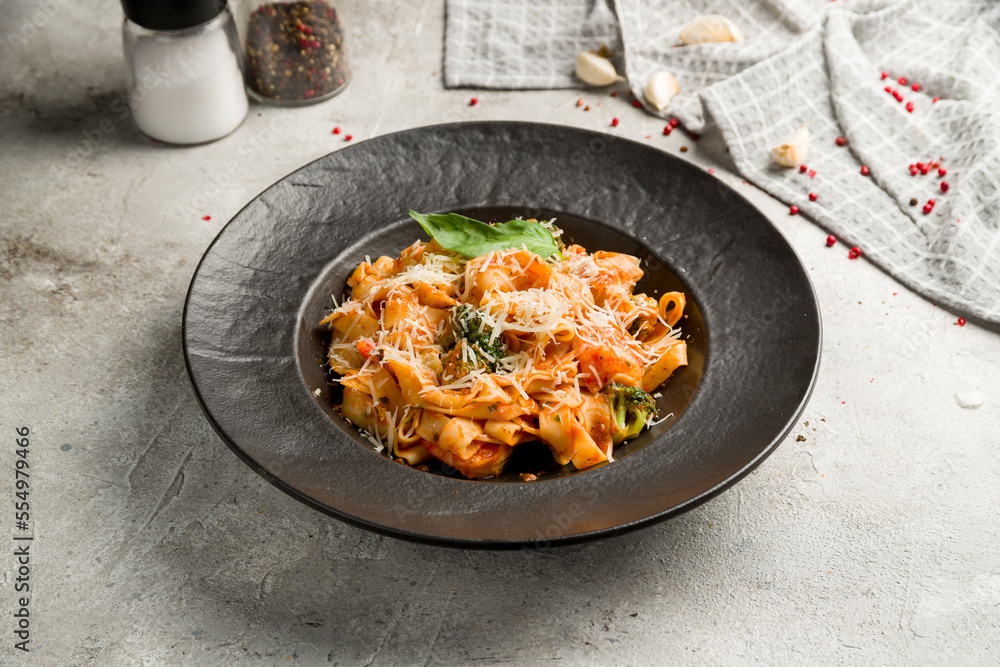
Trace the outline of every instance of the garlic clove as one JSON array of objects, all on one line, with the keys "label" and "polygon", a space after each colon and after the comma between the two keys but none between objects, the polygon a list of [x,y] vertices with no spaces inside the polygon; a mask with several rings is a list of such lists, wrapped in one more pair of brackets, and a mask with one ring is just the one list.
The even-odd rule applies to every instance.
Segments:
[{"label": "garlic clove", "polygon": [[974,409],[978,408],[984,404],[986,399],[985,395],[980,392],[973,392],[955,393],[955,399],[959,406],[965,409]]},{"label": "garlic clove", "polygon": [[792,167],[802,164],[806,159],[809,146],[809,131],[805,124],[804,124],[783,140],[782,143],[771,150],[771,154],[774,161],[783,166]]},{"label": "garlic clove", "polygon": [[585,83],[592,86],[606,86],[616,82],[618,78],[617,72],[610,60],[588,51],[578,53],[575,65],[575,75]]},{"label": "garlic clove", "polygon": [[686,25],[679,35],[679,40],[682,45],[690,45],[709,42],[739,42],[744,40],[743,34],[737,26],[728,19],[720,15],[713,14],[700,16]]},{"label": "garlic clove", "polygon": [[674,96],[679,93],[679,88],[675,78],[670,72],[660,70],[654,73],[649,79],[645,88],[644,95],[646,102],[651,106],[658,111],[662,111],[667,107]]}]

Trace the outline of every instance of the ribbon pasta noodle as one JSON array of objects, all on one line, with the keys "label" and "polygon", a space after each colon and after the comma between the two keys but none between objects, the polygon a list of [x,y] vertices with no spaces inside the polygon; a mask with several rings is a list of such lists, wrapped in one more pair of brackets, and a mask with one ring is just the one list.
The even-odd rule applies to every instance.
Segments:
[{"label": "ribbon pasta noodle", "polygon": [[[666,293],[657,300],[633,290],[644,273],[636,256],[603,251],[590,254],[580,245],[562,246],[559,254],[544,258],[523,247],[492,251],[472,258],[442,248],[437,241],[416,242],[394,258],[384,256],[360,263],[348,281],[350,296],[321,322],[331,327],[328,363],[343,388],[342,415],[395,458],[413,466],[437,459],[472,479],[499,475],[515,447],[530,441],[544,441],[556,462],[585,468],[614,459],[613,446],[635,437],[657,417],[651,393],[687,362],[686,347],[677,328],[687,303],[682,292]],[[546,226],[557,239],[561,233],[550,224]]]}]

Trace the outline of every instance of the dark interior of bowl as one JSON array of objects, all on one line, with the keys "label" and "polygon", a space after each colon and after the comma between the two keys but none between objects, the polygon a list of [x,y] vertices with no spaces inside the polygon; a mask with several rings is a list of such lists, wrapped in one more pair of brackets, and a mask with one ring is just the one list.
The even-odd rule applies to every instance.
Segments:
[{"label": "dark interior of bowl", "polygon": [[[656,400],[660,418],[673,415],[635,438],[616,446],[613,457],[620,459],[639,451],[676,423],[691,400],[700,382],[705,365],[707,338],[701,312],[683,281],[641,243],[616,228],[601,223],[546,209],[507,206],[456,210],[452,211],[487,222],[501,222],[518,217],[554,220],[563,231],[566,243],[579,243],[590,252],[603,250],[626,253],[640,258],[644,274],[634,291],[656,297],[666,292],[679,291],[686,293],[685,316],[678,325],[688,346],[688,365],[676,371],[657,391],[660,396]],[[326,363],[330,334],[328,327],[317,324],[333,309],[331,295],[340,302],[346,291],[346,280],[361,262],[384,255],[395,257],[415,240],[428,238],[417,223],[408,219],[392,221],[366,235],[362,241],[339,251],[312,286],[300,311],[297,341],[297,361],[304,383],[303,391],[321,391],[313,398],[326,415],[360,446],[374,450],[375,446],[361,435],[336,409],[341,393],[339,384],[332,382]],[[542,480],[586,473],[600,466],[577,471],[572,465],[560,466],[554,462],[546,446],[541,442],[518,445],[501,476],[476,481],[487,482],[521,482],[520,473],[532,472]],[[460,476],[452,467],[436,462],[428,465],[431,473],[450,476]],[[386,465],[398,465],[385,451]]]}]

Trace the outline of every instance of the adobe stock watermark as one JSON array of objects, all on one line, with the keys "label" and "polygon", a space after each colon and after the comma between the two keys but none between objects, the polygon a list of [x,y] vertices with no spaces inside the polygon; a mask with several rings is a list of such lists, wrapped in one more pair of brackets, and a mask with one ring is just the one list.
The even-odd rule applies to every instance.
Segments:
[{"label": "adobe stock watermark", "polygon": [[243,141],[232,151],[232,157],[221,165],[209,170],[207,177],[196,190],[191,192],[184,200],[178,201],[170,211],[170,215],[179,218],[200,217],[204,211],[209,210],[233,188],[240,175],[246,171],[246,166],[275,145],[276,139],[284,133],[292,121],[293,115],[282,110],[269,114],[262,127],[255,127],[254,132],[245,134]]},{"label": "adobe stock watermark", "polygon": [[136,77],[135,85],[128,90],[114,97],[108,107],[110,114],[100,117],[93,127],[81,131],[82,138],[76,147],[66,156],[63,167],[70,170],[78,170],[85,161],[97,153],[101,147],[132,115],[132,107],[143,102],[147,98],[149,91],[160,85],[170,77],[172,69],[163,63],[146,67]]},{"label": "adobe stock watermark", "polygon": [[389,1],[370,6],[366,14],[366,21],[356,26],[350,26],[352,36],[370,41],[374,41],[385,37],[387,26],[394,26],[398,23],[395,19],[401,12],[406,3],[402,0],[389,0]]},{"label": "adobe stock watermark", "polygon": [[[164,94],[182,90],[204,75],[209,68],[205,63],[200,40],[181,40],[171,45],[170,57],[157,60],[143,58],[141,67],[134,71],[130,69],[124,92],[114,95],[107,106],[107,111],[87,128],[81,131],[81,138],[76,147],[69,151],[63,163],[63,167],[70,170],[78,170],[86,160],[94,156],[102,147],[147,101],[152,94],[157,96],[155,103],[160,103]],[[149,37],[139,37],[132,46],[138,50],[143,40],[149,41]],[[154,99],[147,103],[154,104]]]},{"label": "adobe stock watermark", "polygon": [[32,488],[29,459],[33,437],[29,427],[23,426],[14,429],[14,439],[13,446],[15,461],[12,487],[14,491],[13,508],[15,534],[13,538],[15,543],[13,551],[15,570],[13,585],[14,595],[14,649],[26,652],[30,650],[29,645],[32,640],[31,617],[30,611],[32,598],[31,585],[31,557],[33,540],[32,499]]},{"label": "adobe stock watermark", "polygon": [[28,47],[32,42],[49,23],[62,9],[65,4],[65,0],[43,0],[33,4],[33,9],[29,15],[22,18],[17,27],[6,34],[6,38],[0,45],[0,55],[7,57],[15,49]]}]

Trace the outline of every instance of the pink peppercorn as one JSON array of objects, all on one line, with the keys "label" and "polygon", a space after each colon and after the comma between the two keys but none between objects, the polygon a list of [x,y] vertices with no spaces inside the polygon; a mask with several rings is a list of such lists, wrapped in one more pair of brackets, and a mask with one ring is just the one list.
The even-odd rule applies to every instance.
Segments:
[{"label": "pink peppercorn", "polygon": [[938,168],[938,173],[939,177],[944,177],[947,173],[947,169],[943,168]]},{"label": "pink peppercorn", "polygon": [[839,137],[836,137],[835,142],[837,146],[842,146],[846,145],[847,141],[846,137],[841,136],[837,136]]},{"label": "pink peppercorn", "polygon": [[916,176],[919,170],[917,166],[913,164],[911,164],[910,166],[909,164],[909,169],[911,176]]},{"label": "pink peppercorn", "polygon": [[818,195],[815,193],[809,193],[808,197],[810,201],[814,202],[818,200]]},{"label": "pink peppercorn", "polygon": [[346,143],[352,140],[354,135],[348,134],[346,134],[344,139]]},{"label": "pink peppercorn", "polygon": [[857,259],[861,254],[861,250],[857,247],[851,247],[848,255],[849,259]]},{"label": "pink peppercorn", "polygon": [[632,104],[634,108],[639,108],[642,106],[641,102],[637,100],[633,100]]},{"label": "pink peppercorn", "polygon": [[578,98],[576,105],[578,107],[583,106],[584,103],[583,98]]},{"label": "pink peppercorn", "polygon": [[673,127],[669,125],[666,125],[663,130],[663,134],[666,135],[670,135],[673,130]]},{"label": "pink peppercorn", "polygon": [[862,166],[860,169],[860,173],[864,176],[868,176],[870,172],[869,168],[866,166]]},{"label": "pink peppercorn", "polygon": [[921,90],[921,86],[919,83],[916,83],[912,84],[911,88],[914,92],[918,92]]},{"label": "pink peppercorn", "polygon": [[940,189],[942,193],[946,193],[950,187],[948,182],[946,181],[941,181],[940,185]]},{"label": "pink peppercorn", "polygon": [[881,73],[881,77],[883,80],[889,78],[890,74],[886,71],[882,71]]},{"label": "pink peppercorn", "polygon": [[810,170],[809,169],[808,174],[810,178],[815,178],[815,177],[817,173],[815,170]]},{"label": "pink peppercorn", "polygon": [[202,220],[207,221],[211,220],[211,216],[210,215],[206,215],[202,217]]},{"label": "pink peppercorn", "polygon": [[676,128],[679,124],[679,122],[677,118],[670,118],[668,122],[669,122],[670,126]]},{"label": "pink peppercorn", "polygon": [[617,118],[613,118],[611,122],[611,126],[613,127],[617,127],[619,124],[619,119]]},{"label": "pink peppercorn", "polygon": [[910,113],[914,112],[914,106],[913,102],[908,102],[905,106],[906,111]]},{"label": "pink peppercorn", "polygon": [[891,94],[893,93],[893,90],[891,86],[886,86],[884,89],[885,92]]},{"label": "pink peppercorn", "polygon": [[791,205],[789,208],[789,214],[791,215],[795,215],[799,213],[799,207],[795,205]]},{"label": "pink peppercorn", "polygon": [[807,165],[802,163],[799,167],[799,172],[801,173],[805,173],[808,169]]},{"label": "pink peppercorn", "polygon": [[341,129],[338,125],[338,127],[334,127],[332,131],[332,134],[337,135],[341,133]]},{"label": "pink peppercorn", "polygon": [[931,165],[929,164],[925,164],[923,165],[919,165],[919,170],[922,175],[926,175],[930,173]]},{"label": "pink peppercorn", "polygon": [[901,77],[897,80],[898,84],[903,86],[907,85],[908,81],[906,77]]},{"label": "pink peppercorn", "polygon": [[932,99],[932,103],[936,103],[939,101],[940,97],[935,97]]},{"label": "pink peppercorn", "polygon": [[961,317],[957,320],[956,324],[957,326],[964,327],[966,323],[966,322],[965,318]]},{"label": "pink peppercorn", "polygon": [[472,97],[469,102],[470,107],[471,106],[475,106],[478,102],[478,98],[476,97]]},{"label": "pink peppercorn", "polygon": [[828,247],[832,247],[836,244],[837,240],[835,236],[833,235],[828,235],[827,239],[826,240],[826,246]]}]

